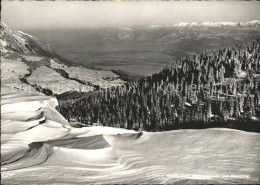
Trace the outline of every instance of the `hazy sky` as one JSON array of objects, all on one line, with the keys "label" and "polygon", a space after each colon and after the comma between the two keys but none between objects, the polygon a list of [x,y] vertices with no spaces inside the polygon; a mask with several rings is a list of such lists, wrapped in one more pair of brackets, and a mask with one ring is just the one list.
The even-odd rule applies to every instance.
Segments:
[{"label": "hazy sky", "polygon": [[90,27],[124,26],[139,26],[155,24],[161,25],[166,24],[173,24],[181,22],[226,21],[243,21],[260,20],[260,2],[192,2],[176,2],[172,1],[168,2],[153,1],[118,2],[81,2],[69,1],[63,2],[57,1],[53,2],[49,1],[33,1],[29,2],[17,1],[2,1],[2,9],[1,13],[2,19],[6,24],[15,29],[25,30],[42,29],[74,29]]}]

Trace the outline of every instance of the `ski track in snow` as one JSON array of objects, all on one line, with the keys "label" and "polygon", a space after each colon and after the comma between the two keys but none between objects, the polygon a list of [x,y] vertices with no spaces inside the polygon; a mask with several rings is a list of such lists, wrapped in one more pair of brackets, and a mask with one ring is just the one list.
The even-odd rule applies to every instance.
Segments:
[{"label": "ski track in snow", "polygon": [[2,96],[1,107],[1,145],[2,183],[11,184],[72,184],[79,183],[83,184],[106,183],[185,183],[258,183],[260,175],[259,161],[260,145],[260,134],[228,129],[180,130],[152,133],[146,132],[140,133],[130,130],[106,127],[96,127],[74,128],[56,111],[57,101],[54,97],[40,96],[29,96],[17,94]]}]

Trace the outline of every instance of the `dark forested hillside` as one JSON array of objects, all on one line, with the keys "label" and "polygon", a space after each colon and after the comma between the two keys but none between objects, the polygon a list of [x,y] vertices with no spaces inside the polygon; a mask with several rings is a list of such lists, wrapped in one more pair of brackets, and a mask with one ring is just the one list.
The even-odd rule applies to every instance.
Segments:
[{"label": "dark forested hillside", "polygon": [[155,131],[184,128],[229,127],[246,130],[259,130],[260,110],[260,41],[254,41],[242,47],[238,45],[232,47],[211,51],[205,52],[199,55],[189,56],[175,62],[158,73],[141,79],[135,82],[131,82],[121,86],[99,90],[86,96],[76,96],[73,100],[71,95],[59,95],[60,104],[58,109],[67,120],[76,121],[89,125],[96,123],[104,125],[138,130]]}]

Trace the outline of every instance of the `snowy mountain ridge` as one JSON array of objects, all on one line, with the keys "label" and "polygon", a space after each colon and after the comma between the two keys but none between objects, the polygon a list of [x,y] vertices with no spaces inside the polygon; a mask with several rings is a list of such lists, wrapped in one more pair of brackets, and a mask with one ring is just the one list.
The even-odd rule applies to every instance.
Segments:
[{"label": "snowy mountain ridge", "polygon": [[170,27],[221,27],[225,26],[236,27],[258,27],[260,24],[260,20],[252,20],[254,21],[240,22],[212,22],[208,21],[199,23],[197,22],[190,22],[192,23],[185,22],[181,22],[177,24],[169,25],[151,25],[146,28],[152,28],[157,29],[155,28]]},{"label": "snowy mountain ridge", "polygon": [[47,46],[41,44],[37,38],[25,33],[21,31],[16,31],[8,27],[5,23],[1,22],[0,27],[1,31],[0,36],[0,41],[1,45],[0,47],[1,53],[14,53],[33,54],[43,54],[48,53],[46,52],[52,53],[51,49]]}]

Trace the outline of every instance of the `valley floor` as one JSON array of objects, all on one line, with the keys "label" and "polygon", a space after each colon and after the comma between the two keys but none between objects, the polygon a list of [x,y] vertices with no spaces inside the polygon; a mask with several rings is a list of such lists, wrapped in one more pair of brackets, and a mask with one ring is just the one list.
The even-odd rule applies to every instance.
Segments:
[{"label": "valley floor", "polygon": [[119,78],[119,76],[114,73],[110,71],[98,70],[89,69],[84,67],[78,66],[68,66],[64,64],[57,62],[58,60],[51,59],[40,57],[36,55],[25,55],[8,53],[1,56],[1,66],[2,70],[1,77],[1,94],[17,93],[22,92],[30,93],[47,94],[43,91],[39,90],[39,88],[48,90],[54,94],[61,94],[69,91],[88,92],[98,87],[104,88],[108,88],[112,86],[116,86],[124,84],[125,82]]}]

